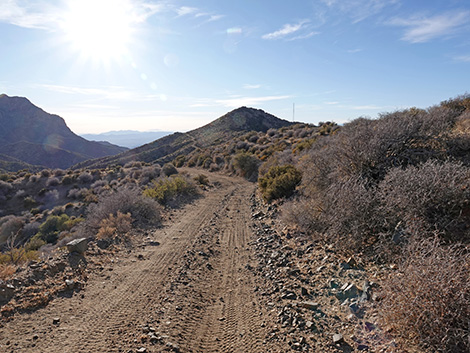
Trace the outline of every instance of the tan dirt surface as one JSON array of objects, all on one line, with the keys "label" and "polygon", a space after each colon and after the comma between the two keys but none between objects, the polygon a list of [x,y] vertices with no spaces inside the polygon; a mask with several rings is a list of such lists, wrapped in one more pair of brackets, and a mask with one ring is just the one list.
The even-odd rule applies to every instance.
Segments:
[{"label": "tan dirt surface", "polygon": [[[175,212],[165,226],[149,233],[151,239],[160,244],[144,245],[128,253],[122,251],[107,260],[102,271],[90,274],[85,288],[81,291],[54,299],[48,306],[30,313],[17,314],[9,321],[0,324],[0,352],[160,352],[164,351],[187,352],[284,352],[279,342],[270,338],[276,330],[276,317],[259,292],[263,279],[249,270],[257,264],[249,243],[255,236],[251,227],[251,198],[256,186],[241,179],[210,174],[210,180],[219,184],[203,198]],[[53,323],[55,318],[61,319],[59,323]]]}]

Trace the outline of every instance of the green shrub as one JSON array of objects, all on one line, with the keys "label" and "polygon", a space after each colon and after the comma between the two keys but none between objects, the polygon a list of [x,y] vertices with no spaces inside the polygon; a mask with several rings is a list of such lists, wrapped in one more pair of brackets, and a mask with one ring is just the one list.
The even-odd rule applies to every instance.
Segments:
[{"label": "green shrub", "polygon": [[258,183],[264,198],[267,202],[271,202],[273,200],[285,197],[290,197],[294,193],[296,186],[300,184],[302,177],[301,172],[296,169],[293,165],[286,165],[282,166],[277,166],[271,167],[267,173],[262,177],[260,178]]},{"label": "green shrub", "polygon": [[83,218],[70,218],[65,214],[59,215],[51,215],[47,217],[46,221],[42,223],[39,227],[39,232],[31,239],[40,239],[48,243],[54,243],[57,241],[59,233],[63,231],[67,231],[71,230],[74,226],[83,221]]},{"label": "green shrub", "polygon": [[237,172],[243,177],[249,180],[254,181],[258,178],[258,169],[260,162],[258,158],[251,154],[246,152],[242,152],[237,154],[234,158],[234,165]]},{"label": "green shrub", "polygon": [[197,189],[193,183],[188,179],[181,176],[176,176],[174,177],[161,179],[153,181],[153,186],[146,189],[143,194],[148,197],[152,198],[156,200],[162,205],[168,205],[171,201],[175,201],[182,197],[190,197],[194,196],[198,193]]}]

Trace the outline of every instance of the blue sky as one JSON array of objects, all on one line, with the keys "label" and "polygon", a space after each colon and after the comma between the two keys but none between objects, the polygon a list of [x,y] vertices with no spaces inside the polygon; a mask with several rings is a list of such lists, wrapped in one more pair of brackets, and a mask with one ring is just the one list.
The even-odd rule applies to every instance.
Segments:
[{"label": "blue sky", "polygon": [[424,108],[469,91],[470,75],[470,2],[466,0],[310,0],[281,1],[277,0],[235,1],[213,0],[0,0],[0,92],[25,97],[48,112],[62,116],[72,130],[78,133],[94,133],[115,130],[151,130],[186,131],[203,125],[242,105],[263,109],[281,118],[292,120],[294,102],[296,120],[313,123],[330,120],[340,123],[362,116],[376,117],[379,113],[415,106]]}]

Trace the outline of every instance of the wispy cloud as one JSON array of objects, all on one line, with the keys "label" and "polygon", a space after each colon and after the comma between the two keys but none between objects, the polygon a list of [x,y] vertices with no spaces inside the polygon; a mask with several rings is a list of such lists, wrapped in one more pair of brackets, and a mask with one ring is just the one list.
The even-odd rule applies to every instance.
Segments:
[{"label": "wispy cloud", "polygon": [[[305,20],[304,20],[294,24],[286,24],[280,29],[276,31],[269,33],[266,34],[262,36],[262,39],[270,40],[274,40],[283,39],[302,30],[305,30],[308,26],[309,21]],[[296,39],[301,39],[302,35],[298,35]],[[310,36],[316,33],[314,32],[309,32],[312,34],[308,36]],[[293,40],[292,36],[290,39]],[[309,37],[305,37],[303,38],[307,38]]]},{"label": "wispy cloud", "polygon": [[[0,22],[8,23],[19,27],[48,30],[55,30],[64,19],[67,9],[63,7],[53,6],[50,2],[43,0],[33,0],[29,1],[23,0],[4,0],[0,2]],[[168,6],[163,3],[151,3],[141,0],[137,0],[128,3],[129,7],[129,18],[131,22],[138,23],[145,22],[148,18],[157,13],[168,10]]]},{"label": "wispy cloud", "polygon": [[465,26],[470,24],[470,11],[461,11],[457,12],[451,12],[431,17],[413,17],[406,19],[400,18],[396,18],[389,21],[388,24],[407,28],[401,40],[413,43],[420,43],[427,42],[434,39],[451,35],[463,30]]},{"label": "wispy cloud", "polygon": [[353,54],[353,53],[357,53],[362,51],[362,49],[358,48],[354,49],[347,50],[347,52]]},{"label": "wispy cloud", "polygon": [[242,86],[244,87],[242,88],[250,90],[254,89],[258,89],[262,87],[261,86],[260,84],[246,84]]},{"label": "wispy cloud", "polygon": [[399,3],[399,0],[332,0],[320,0],[330,8],[336,11],[340,11],[351,18],[353,23],[357,23],[366,19],[381,12],[385,8],[392,5]]},{"label": "wispy cloud", "polygon": [[462,56],[458,56],[454,57],[454,60],[461,62],[470,62],[470,55],[460,55]]},{"label": "wispy cloud", "polygon": [[178,17],[187,16],[192,16],[196,18],[203,18],[205,19],[204,23],[213,22],[213,21],[217,21],[225,17],[224,15],[219,14],[215,14],[202,11],[199,9],[194,7],[182,6],[183,7],[175,8],[175,12],[177,13]]},{"label": "wispy cloud", "polygon": [[240,97],[220,100],[216,100],[216,103],[229,108],[235,108],[243,106],[256,106],[265,102],[271,101],[280,100],[291,98],[291,96],[285,95],[281,96],[274,96],[252,97]]}]

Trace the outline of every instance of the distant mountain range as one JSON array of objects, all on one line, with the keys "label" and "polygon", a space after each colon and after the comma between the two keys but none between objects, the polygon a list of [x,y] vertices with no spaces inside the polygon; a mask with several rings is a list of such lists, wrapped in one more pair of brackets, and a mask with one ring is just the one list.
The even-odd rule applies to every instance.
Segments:
[{"label": "distant mountain range", "polygon": [[128,149],[107,143],[101,143],[87,140],[73,133],[67,126],[61,117],[47,113],[31,103],[28,99],[21,97],[12,97],[2,94],[0,98],[0,170],[7,171],[14,171],[25,168],[33,169],[48,168],[60,168],[65,169],[73,165],[86,160],[118,154]]},{"label": "distant mountain range", "polygon": [[280,119],[262,110],[252,108],[242,107],[230,112],[210,123],[200,128],[184,133],[175,133],[161,138],[155,141],[113,156],[104,157],[79,163],[73,168],[102,168],[114,164],[124,164],[128,162],[135,161],[163,163],[171,161],[181,155],[187,155],[197,149],[203,149],[218,144],[222,143],[251,131],[265,132],[271,128],[276,129],[294,124],[288,121]]},{"label": "distant mountain range", "polygon": [[174,132],[160,131],[148,131],[144,132],[128,130],[123,130],[121,131],[113,131],[97,134],[81,134],[82,137],[88,140],[95,141],[106,141],[115,145],[121,146],[129,148],[134,148],[156,140]]}]

